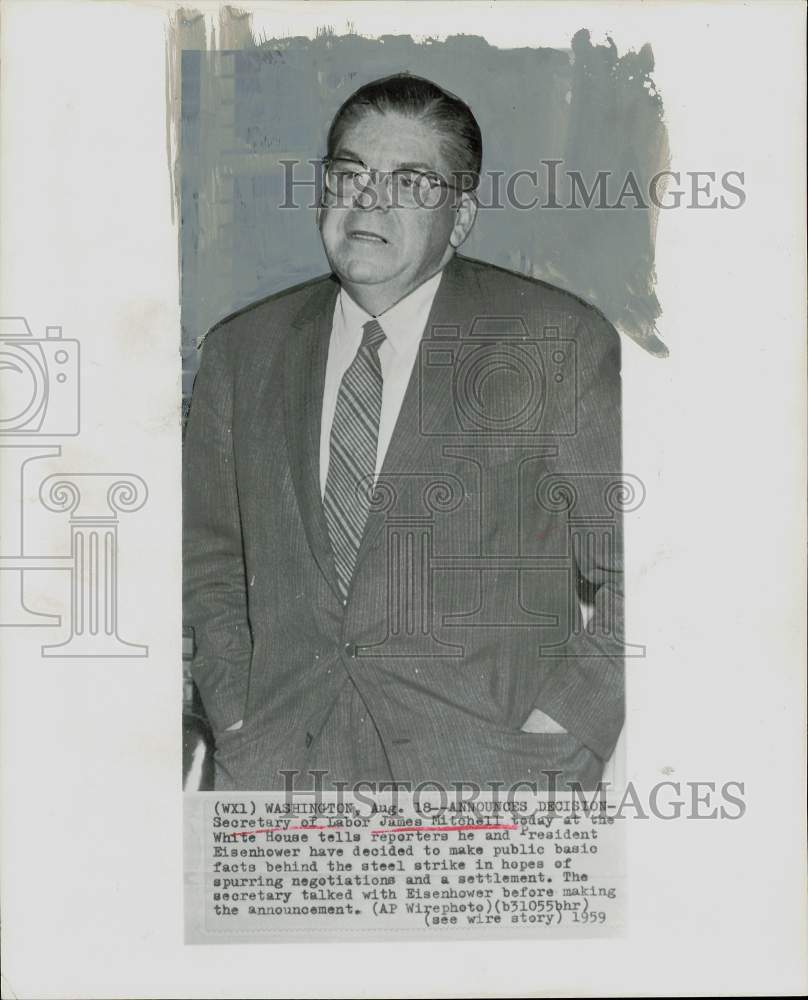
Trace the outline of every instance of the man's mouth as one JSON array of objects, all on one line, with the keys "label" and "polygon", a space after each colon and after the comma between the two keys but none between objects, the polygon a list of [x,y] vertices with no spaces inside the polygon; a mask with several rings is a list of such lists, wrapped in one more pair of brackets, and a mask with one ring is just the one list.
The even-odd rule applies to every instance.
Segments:
[{"label": "man's mouth", "polygon": [[364,242],[383,244],[389,243],[385,238],[378,234],[373,232],[360,229],[351,229],[347,234],[349,239]]}]

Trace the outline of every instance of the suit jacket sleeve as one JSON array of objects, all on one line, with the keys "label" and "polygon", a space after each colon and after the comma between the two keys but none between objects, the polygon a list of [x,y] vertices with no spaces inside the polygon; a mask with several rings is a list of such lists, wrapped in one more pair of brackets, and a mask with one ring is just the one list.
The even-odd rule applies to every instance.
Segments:
[{"label": "suit jacket sleeve", "polygon": [[195,382],[184,444],[183,482],[184,622],[194,630],[195,648],[192,671],[213,730],[218,732],[243,718],[252,650],[247,608],[245,569],[232,440],[233,404],[232,362],[224,329],[216,329],[205,339],[201,364]]},{"label": "suit jacket sleeve", "polygon": [[574,631],[535,704],[604,759],[611,754],[624,720],[623,592],[623,543],[621,514],[604,501],[610,484],[617,484],[621,475],[621,427],[620,338],[612,326],[593,313],[578,328],[578,429],[570,451],[559,458],[558,477],[574,472],[575,518],[600,518],[611,513],[612,536],[609,544],[582,545],[573,550],[578,575],[590,597],[594,594],[594,609],[588,628]]}]

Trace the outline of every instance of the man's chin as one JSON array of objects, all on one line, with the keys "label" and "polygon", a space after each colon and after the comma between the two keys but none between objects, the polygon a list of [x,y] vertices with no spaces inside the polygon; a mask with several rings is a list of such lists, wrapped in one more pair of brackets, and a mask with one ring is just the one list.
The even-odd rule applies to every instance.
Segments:
[{"label": "man's chin", "polygon": [[357,284],[380,284],[394,279],[396,275],[394,271],[388,267],[380,267],[378,261],[363,259],[352,256],[343,261],[335,262],[334,269],[341,281]]}]

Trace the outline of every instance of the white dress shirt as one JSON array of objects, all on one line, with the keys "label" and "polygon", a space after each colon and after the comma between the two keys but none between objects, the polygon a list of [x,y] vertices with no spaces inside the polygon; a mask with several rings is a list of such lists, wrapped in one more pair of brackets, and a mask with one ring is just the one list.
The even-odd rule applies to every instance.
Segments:
[{"label": "white dress shirt", "polygon": [[[382,466],[400,411],[429,315],[442,275],[440,271],[382,314],[376,317],[386,336],[378,351],[383,381],[382,398],[375,473],[377,477]],[[320,452],[320,494],[324,494],[330,458],[330,436],[342,377],[354,359],[362,341],[364,324],[374,318],[358,305],[342,287],[337,299],[332,324],[325,378],[321,419]]]}]

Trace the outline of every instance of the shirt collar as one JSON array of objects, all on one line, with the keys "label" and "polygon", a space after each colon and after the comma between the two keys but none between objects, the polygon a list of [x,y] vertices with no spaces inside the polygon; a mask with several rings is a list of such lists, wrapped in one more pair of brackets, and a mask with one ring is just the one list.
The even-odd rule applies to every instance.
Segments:
[{"label": "shirt collar", "polygon": [[[383,329],[387,339],[396,353],[405,353],[408,345],[412,346],[413,340],[420,342],[443,272],[442,269],[387,310],[377,318]],[[340,306],[345,325],[348,330],[359,331],[359,336],[365,323],[374,318],[355,302],[343,287],[340,292]]]}]

